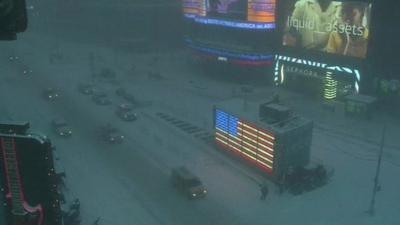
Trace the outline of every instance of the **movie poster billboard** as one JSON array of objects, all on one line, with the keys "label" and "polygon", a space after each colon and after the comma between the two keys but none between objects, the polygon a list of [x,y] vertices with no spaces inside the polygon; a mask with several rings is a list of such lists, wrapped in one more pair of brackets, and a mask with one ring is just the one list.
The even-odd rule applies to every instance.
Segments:
[{"label": "movie poster billboard", "polygon": [[286,46],[341,55],[361,58],[365,58],[367,54],[369,35],[371,8],[371,4],[366,2],[352,1],[340,2],[342,1],[316,0],[289,0],[284,10],[283,14],[285,21],[283,40],[283,45]]}]

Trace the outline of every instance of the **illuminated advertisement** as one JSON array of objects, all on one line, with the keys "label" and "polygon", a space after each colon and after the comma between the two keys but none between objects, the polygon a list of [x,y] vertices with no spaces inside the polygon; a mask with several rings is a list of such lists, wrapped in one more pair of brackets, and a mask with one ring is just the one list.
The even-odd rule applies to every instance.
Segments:
[{"label": "illuminated advertisement", "polygon": [[215,131],[216,129],[215,138],[217,143],[233,153],[242,157],[255,164],[269,173],[272,173],[274,168],[274,154],[275,136],[270,132],[261,129],[251,124],[220,109],[215,109]]},{"label": "illuminated advertisement", "polygon": [[242,20],[247,20],[247,4],[248,6],[247,0],[207,0],[206,9],[207,7],[207,16],[211,17],[227,19]]},{"label": "illuminated advertisement", "polygon": [[259,22],[274,23],[275,21],[275,12],[276,0],[248,0],[248,14],[247,19],[248,21]]},{"label": "illuminated advertisement", "polygon": [[285,9],[283,13],[285,20],[285,29],[283,39],[283,45],[288,46],[346,56],[365,58],[367,54],[370,20],[371,4],[363,2],[353,1],[339,2],[341,1],[317,0],[288,0],[289,4],[285,5]]},{"label": "illuminated advertisement", "polygon": [[205,0],[183,0],[182,5],[183,3],[183,11],[185,15],[193,16],[206,16],[206,9]]},{"label": "illuminated advertisement", "polygon": [[360,80],[361,78],[359,70],[341,66],[330,65],[319,62],[284,56],[276,56],[275,75],[275,81],[277,85],[280,85],[312,95],[321,95],[326,99],[340,99],[350,94],[358,93]]},{"label": "illuminated advertisement", "polygon": [[183,0],[183,10],[185,17],[193,19],[198,23],[216,25],[246,29],[275,29],[275,16],[276,0]]}]

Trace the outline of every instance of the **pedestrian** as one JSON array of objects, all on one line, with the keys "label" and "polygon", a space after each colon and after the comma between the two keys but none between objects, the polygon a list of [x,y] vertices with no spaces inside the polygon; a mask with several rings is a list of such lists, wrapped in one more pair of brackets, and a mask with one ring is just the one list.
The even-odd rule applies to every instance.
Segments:
[{"label": "pedestrian", "polygon": [[80,203],[79,199],[76,198],[73,202],[71,206],[70,207],[71,210],[75,210],[79,211],[80,209]]},{"label": "pedestrian", "polygon": [[92,225],[99,225],[100,217],[98,217],[94,222]]},{"label": "pedestrian", "polygon": [[279,180],[277,184],[278,184],[279,194],[281,195],[283,194],[285,190],[286,180],[286,176],[284,173],[281,178]]},{"label": "pedestrian", "polygon": [[263,200],[265,200],[268,194],[268,186],[265,184],[261,184],[260,187],[261,195],[260,199]]}]

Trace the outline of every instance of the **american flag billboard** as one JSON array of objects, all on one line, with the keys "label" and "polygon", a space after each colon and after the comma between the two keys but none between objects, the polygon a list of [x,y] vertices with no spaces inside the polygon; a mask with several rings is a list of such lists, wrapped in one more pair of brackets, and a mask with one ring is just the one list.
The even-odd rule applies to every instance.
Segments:
[{"label": "american flag billboard", "polygon": [[220,109],[215,109],[215,137],[217,144],[232,152],[237,154],[258,166],[271,175],[274,170],[274,152],[276,139],[273,133],[259,128],[252,124],[226,112]]}]

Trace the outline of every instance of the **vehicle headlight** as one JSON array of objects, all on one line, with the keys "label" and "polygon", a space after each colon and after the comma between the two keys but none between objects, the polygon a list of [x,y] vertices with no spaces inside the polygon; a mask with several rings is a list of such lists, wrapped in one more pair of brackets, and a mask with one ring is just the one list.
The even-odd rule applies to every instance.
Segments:
[{"label": "vehicle headlight", "polygon": [[203,193],[206,194],[207,192],[207,190],[203,190]]},{"label": "vehicle headlight", "polygon": [[72,134],[72,131],[67,132],[70,134]]},{"label": "vehicle headlight", "polygon": [[191,195],[194,197],[196,197],[196,194],[194,193]]},{"label": "vehicle headlight", "polygon": [[64,135],[64,132],[60,132],[60,135]]}]

